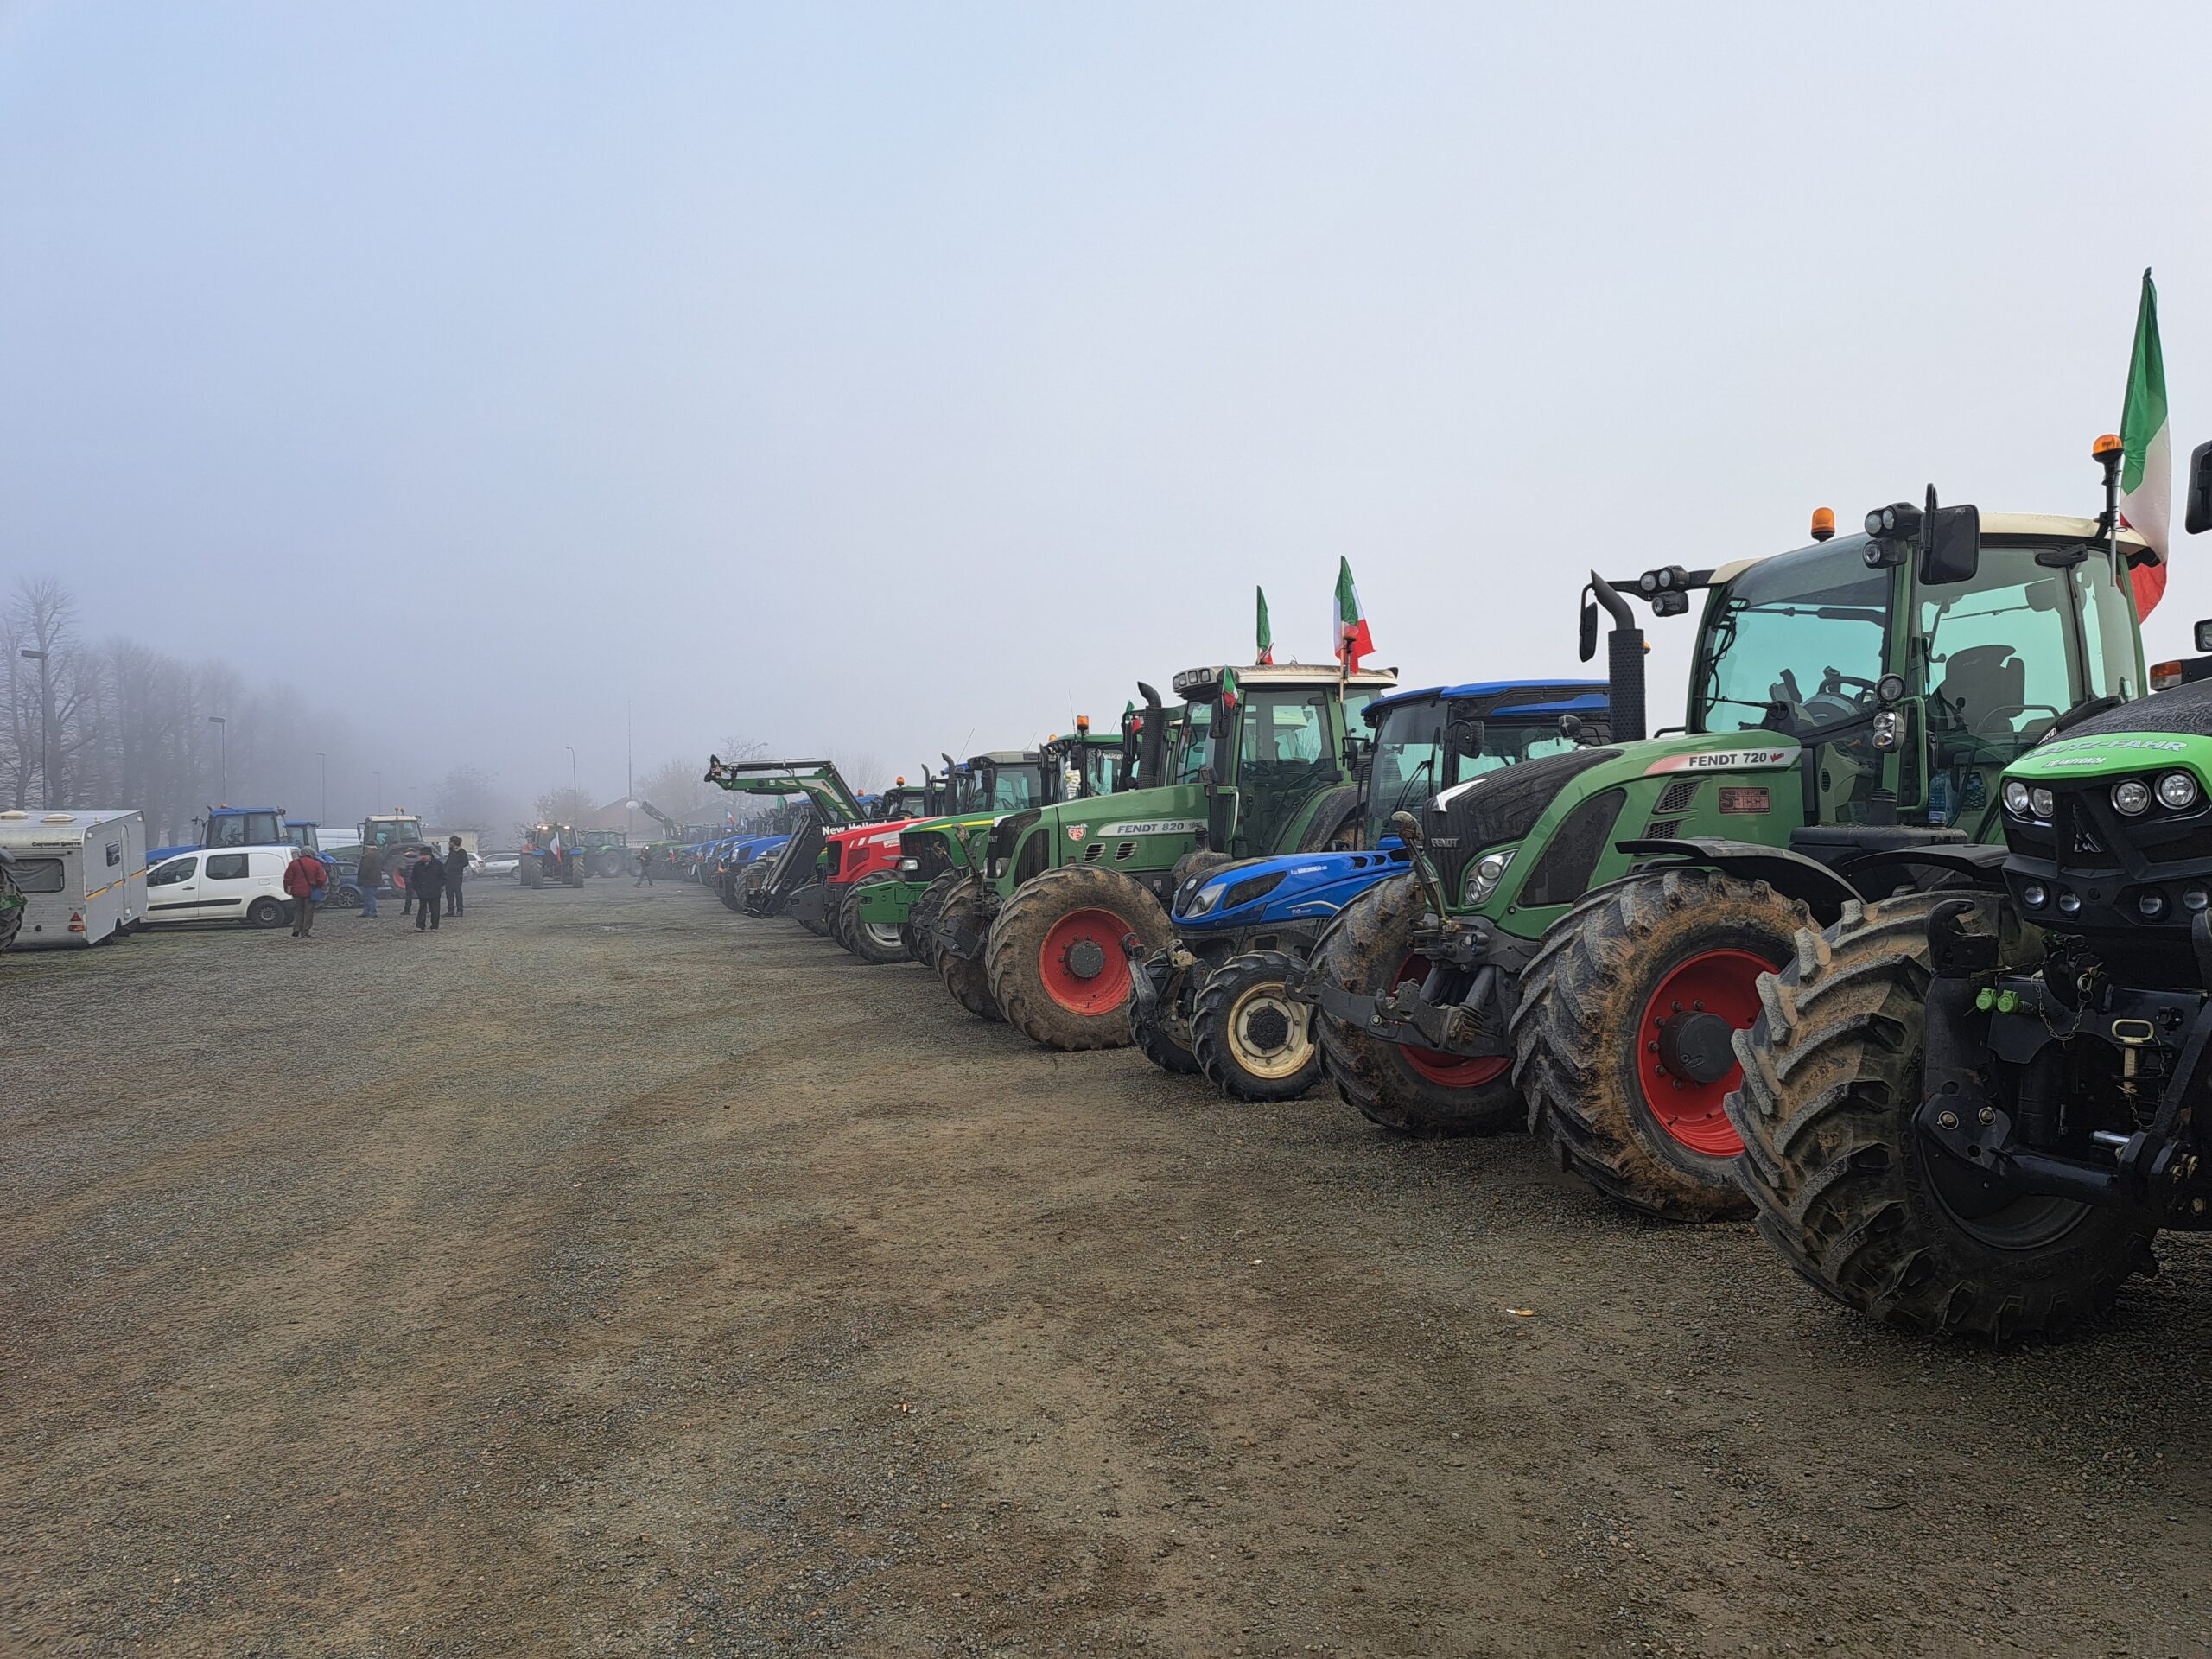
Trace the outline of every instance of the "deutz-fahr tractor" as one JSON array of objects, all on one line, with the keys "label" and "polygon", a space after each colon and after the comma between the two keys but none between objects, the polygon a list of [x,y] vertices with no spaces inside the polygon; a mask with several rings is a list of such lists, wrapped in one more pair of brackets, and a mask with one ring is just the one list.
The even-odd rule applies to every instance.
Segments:
[{"label": "deutz-fahr tractor", "polygon": [[624,830],[585,829],[577,832],[583,862],[588,875],[602,878],[620,877],[629,867],[632,856],[626,834]]},{"label": "deutz-fahr tractor", "polygon": [[1255,1101],[1294,1100],[1318,1082],[1322,1065],[1309,1001],[1298,990],[1314,941],[1332,916],[1367,888],[1406,871],[1408,855],[1391,823],[1397,812],[1421,810],[1440,791],[1476,776],[1604,741],[1605,701],[1599,681],[1475,683],[1396,693],[1367,703],[1363,717],[1371,732],[1361,774],[1360,828],[1353,849],[1249,859],[1205,868],[1183,882],[1173,902],[1173,940],[1141,959],[1130,1007],[1131,1033],[1139,1049],[1166,1071],[1204,1073],[1225,1096]]},{"label": "deutz-fahr tractor", "polygon": [[817,934],[824,931],[823,893],[818,861],[826,831],[858,823],[863,817],[859,803],[832,761],[822,760],[761,760],[724,763],[713,755],[704,780],[734,792],[777,797],[804,796],[813,810],[772,855],[758,861],[766,867],[748,881],[740,900],[743,912],[758,918],[789,914]]},{"label": "deutz-fahr tractor", "polygon": [[991,826],[981,864],[951,888],[937,914],[938,969],[954,996],[975,1013],[995,1012],[1038,1042],[1065,1050],[1119,1046],[1131,1040],[1127,1009],[1134,978],[1124,942],[1133,936],[1145,952],[1166,945],[1172,933],[1163,900],[1203,863],[1347,844],[1357,831],[1355,747],[1346,740],[1361,709],[1395,684],[1395,670],[1345,675],[1332,666],[1254,666],[1193,668],[1177,676],[1173,687],[1183,703],[1173,756],[1163,752],[1170,725],[1154,692],[1145,687],[1143,778],[1162,780],[1152,787],[1012,813]]},{"label": "deutz-fahr tractor", "polygon": [[[1951,883],[1845,906],[1825,934],[1801,933],[1780,974],[1761,982],[1758,1018],[1735,1040],[1744,1078],[1727,1110],[1745,1147],[1737,1173],[1758,1205],[1759,1229],[1801,1275],[1829,1294],[1899,1328],[2002,1340],[2053,1332],[2108,1310],[2128,1277],[2157,1269],[2151,1243],[2160,1229],[2212,1229],[2212,1122],[2206,1118],[2212,1034],[2212,681],[2201,680],[2075,721],[2005,769],[1993,803],[2005,840]],[[2048,566],[2053,578],[2101,592],[2129,543],[2110,540],[2076,563]],[[2193,533],[2212,528],[2212,443],[2192,457],[2185,522]],[[2212,652],[2212,624],[2197,624],[2197,650]],[[2084,654],[2097,650],[2086,630],[2074,642]]]},{"label": "deutz-fahr tractor", "polygon": [[571,824],[540,823],[531,826],[524,832],[518,873],[521,887],[540,888],[548,886],[583,887],[587,870],[587,855],[577,831]]},{"label": "deutz-fahr tractor", "polygon": [[[1088,716],[1079,716],[1075,734],[1051,737],[1038,752],[995,751],[947,766],[941,818],[903,825],[895,837],[861,837],[852,878],[850,896],[842,912],[841,941],[862,958],[877,963],[913,959],[927,963],[933,938],[916,924],[918,916],[936,914],[931,880],[918,880],[921,856],[906,843],[910,833],[928,847],[932,864],[941,855],[948,869],[957,860],[964,869],[965,836],[1008,812],[1110,792],[1122,784],[1128,757],[1121,735],[1091,734]],[[933,892],[940,898],[953,879],[949,875]]]},{"label": "deutz-fahr tractor", "polygon": [[[1747,1203],[1731,1174],[1741,1143],[1722,1106],[1740,1076],[1731,1039],[1758,1012],[1757,979],[1790,961],[1798,928],[1908,882],[1974,868],[1973,845],[1999,835],[1998,774],[2055,728],[2143,690],[2144,673],[2126,576],[2107,549],[2108,521],[1938,508],[1932,487],[1924,507],[1902,502],[1869,516],[1866,533],[1834,539],[1832,517],[1816,514],[1813,544],[1775,557],[1693,571],[1669,566],[1619,584],[1592,575],[1582,626],[1585,658],[1595,648],[1595,604],[1613,615],[1609,663],[1613,741],[1464,783],[1441,794],[1416,824],[1414,871],[1348,906],[1315,952],[1326,1064],[1345,1099],[1378,1123],[1402,1129],[1479,1131],[1528,1122],[1566,1167],[1631,1208],[1677,1218],[1741,1213]],[[1665,616],[1686,613],[1693,592],[1707,594],[1681,735],[1644,738],[1643,642],[1623,591]],[[2120,558],[2148,553],[2122,532]],[[1440,1073],[1436,1055],[1467,1063]]]}]

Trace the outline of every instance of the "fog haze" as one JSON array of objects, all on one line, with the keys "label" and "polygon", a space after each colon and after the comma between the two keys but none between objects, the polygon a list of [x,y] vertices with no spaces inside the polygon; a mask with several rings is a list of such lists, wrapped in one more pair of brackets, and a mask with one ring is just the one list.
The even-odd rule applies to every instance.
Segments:
[{"label": "fog haze", "polygon": [[[1588,569],[1708,563],[1796,546],[1816,505],[1846,520],[1927,484],[1990,509],[2096,512],[2090,440],[2118,425],[2140,270],[2158,270],[2177,454],[2212,435],[2212,9],[2032,7],[1543,9],[1542,15],[1440,7],[0,6],[0,573],[60,576],[87,626],[285,685],[348,721],[395,798],[473,763],[524,799],[569,779],[601,799],[622,791],[628,720],[639,769],[739,737],[896,770],[1117,715],[1135,679],[1250,654],[1254,583],[1268,590],[1279,656],[1323,659],[1336,560],[1351,557],[1379,651],[1413,683],[1573,670],[1573,598]],[[2146,631],[2152,655],[2177,653],[2212,602],[2212,546],[2177,537],[2172,586]],[[1690,623],[1658,625],[1654,698],[1678,708]],[[367,809],[366,779],[333,780],[333,817]]]}]

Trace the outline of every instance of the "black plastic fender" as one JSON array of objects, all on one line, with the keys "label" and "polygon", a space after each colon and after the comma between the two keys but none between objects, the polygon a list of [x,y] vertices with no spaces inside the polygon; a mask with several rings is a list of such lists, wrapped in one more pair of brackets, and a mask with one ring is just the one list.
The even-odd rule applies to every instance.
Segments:
[{"label": "black plastic fender", "polygon": [[1786,849],[1715,838],[1628,840],[1616,843],[1617,849],[1639,858],[1662,858],[1716,870],[1748,880],[1764,880],[1780,893],[1804,901],[1824,928],[1839,919],[1844,904],[1866,897],[1857,886],[1827,866],[1807,855]]}]

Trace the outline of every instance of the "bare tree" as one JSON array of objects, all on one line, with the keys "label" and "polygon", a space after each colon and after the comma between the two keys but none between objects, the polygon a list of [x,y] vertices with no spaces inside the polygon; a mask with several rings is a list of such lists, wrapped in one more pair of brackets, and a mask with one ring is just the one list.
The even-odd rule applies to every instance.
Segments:
[{"label": "bare tree", "polygon": [[430,817],[440,829],[483,830],[512,817],[513,807],[498,788],[495,776],[480,766],[464,765],[448,772],[431,796]]}]

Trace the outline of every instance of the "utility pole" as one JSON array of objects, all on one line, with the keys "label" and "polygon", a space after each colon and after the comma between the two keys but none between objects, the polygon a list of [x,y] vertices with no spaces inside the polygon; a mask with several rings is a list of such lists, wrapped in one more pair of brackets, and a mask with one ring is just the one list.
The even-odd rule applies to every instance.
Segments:
[{"label": "utility pole", "polygon": [[317,752],[321,774],[321,804],[318,823],[320,826],[327,827],[328,823],[327,806],[327,777],[326,752]]},{"label": "utility pole", "polygon": [[571,809],[575,810],[578,793],[575,753],[573,745],[563,745],[571,757]]},{"label": "utility pole", "polygon": [[634,777],[633,700],[626,698],[626,841],[630,834],[634,833]]},{"label": "utility pole", "polygon": [[227,719],[223,716],[209,716],[207,721],[219,727],[219,804],[227,805]]},{"label": "utility pole", "polygon": [[45,798],[41,804],[51,810],[58,808],[61,803],[54,798],[51,737],[53,707],[48,652],[26,648],[20,651],[22,658],[37,660],[40,664],[41,696],[41,728],[40,756],[41,778]]},{"label": "utility pole", "polygon": [[381,812],[381,805],[375,804],[382,801],[384,792],[382,782],[382,775],[380,772],[372,772],[372,777],[375,782],[375,794],[371,815],[374,816]]}]

